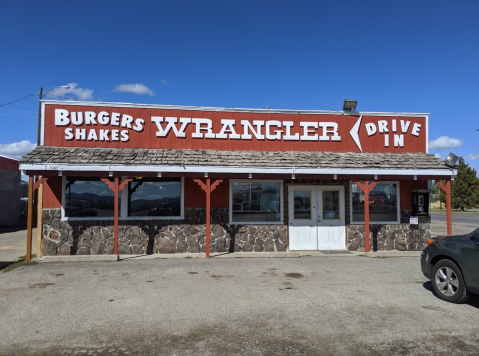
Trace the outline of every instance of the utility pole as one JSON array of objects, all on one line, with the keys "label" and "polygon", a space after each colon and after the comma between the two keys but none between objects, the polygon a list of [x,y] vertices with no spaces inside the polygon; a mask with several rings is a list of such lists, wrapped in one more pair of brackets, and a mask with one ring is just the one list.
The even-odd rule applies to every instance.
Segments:
[{"label": "utility pole", "polygon": [[[41,249],[42,232],[43,228],[42,220],[43,210],[43,184],[41,184],[37,190],[36,194],[36,198],[37,208],[37,228],[36,251],[36,256],[38,257],[42,256]],[[41,112],[42,102],[41,104],[43,93],[43,89],[44,88],[40,87],[39,92],[39,108],[38,112],[37,143],[37,148],[40,144],[41,126]],[[34,180],[37,181],[42,178],[42,176],[39,176]]]},{"label": "utility pole", "polygon": [[44,88],[40,87],[39,92],[39,106],[38,115],[37,138],[37,146],[41,145],[40,144],[40,136],[41,118],[41,102],[43,94],[43,89]]}]

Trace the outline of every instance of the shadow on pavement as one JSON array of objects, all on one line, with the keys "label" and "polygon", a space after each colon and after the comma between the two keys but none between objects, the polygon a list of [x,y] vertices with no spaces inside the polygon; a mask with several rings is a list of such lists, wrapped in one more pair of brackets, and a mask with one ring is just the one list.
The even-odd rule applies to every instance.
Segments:
[{"label": "shadow on pavement", "polygon": [[[26,232],[26,226],[19,226],[15,227],[5,227],[0,228],[0,234],[7,233],[17,232],[20,231],[25,230]],[[36,223],[35,225],[34,223],[32,228],[36,228]]]},{"label": "shadow on pavement", "polygon": [[0,261],[0,271],[4,269],[10,265],[16,263],[13,261]]},{"label": "shadow on pavement", "polygon": [[[473,294],[469,300],[464,303],[461,304],[464,304],[469,305],[477,309],[479,309],[479,295]],[[427,290],[431,292],[436,298],[440,299],[440,298],[436,296],[433,289],[432,284],[430,281],[423,283],[423,287]],[[443,301],[446,303],[449,303],[447,302]]]}]

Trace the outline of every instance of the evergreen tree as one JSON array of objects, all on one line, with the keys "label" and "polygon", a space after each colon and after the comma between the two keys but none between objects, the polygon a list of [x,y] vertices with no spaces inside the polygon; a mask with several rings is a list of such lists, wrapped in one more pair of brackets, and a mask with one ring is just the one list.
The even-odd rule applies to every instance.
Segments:
[{"label": "evergreen tree", "polygon": [[458,173],[453,182],[451,182],[451,204],[453,209],[460,209],[462,212],[466,209],[474,208],[479,206],[479,178],[477,177],[476,170],[471,168],[468,164],[467,165],[462,157],[459,160]]}]

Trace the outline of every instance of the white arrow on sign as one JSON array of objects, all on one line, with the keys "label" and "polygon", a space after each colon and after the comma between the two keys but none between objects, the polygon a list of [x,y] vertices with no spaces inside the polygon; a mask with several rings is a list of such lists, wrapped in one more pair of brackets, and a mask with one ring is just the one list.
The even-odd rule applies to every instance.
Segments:
[{"label": "white arrow on sign", "polygon": [[361,122],[362,118],[362,115],[361,115],[356,123],[351,130],[350,133],[351,136],[361,152],[362,152],[362,150],[358,134],[359,132]]}]

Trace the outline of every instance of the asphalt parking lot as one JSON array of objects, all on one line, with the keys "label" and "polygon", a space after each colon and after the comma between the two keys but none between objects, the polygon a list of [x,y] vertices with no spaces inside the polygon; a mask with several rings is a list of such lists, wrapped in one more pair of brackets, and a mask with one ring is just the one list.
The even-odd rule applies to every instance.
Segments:
[{"label": "asphalt parking lot", "polygon": [[431,285],[421,273],[418,257],[372,258],[351,255],[322,257],[231,259],[180,259],[124,260],[119,262],[75,263],[41,263],[0,274],[0,355],[223,355],[232,354],[261,355],[476,355],[479,348],[479,297],[475,296],[467,304],[455,305],[441,301],[433,295]]}]

